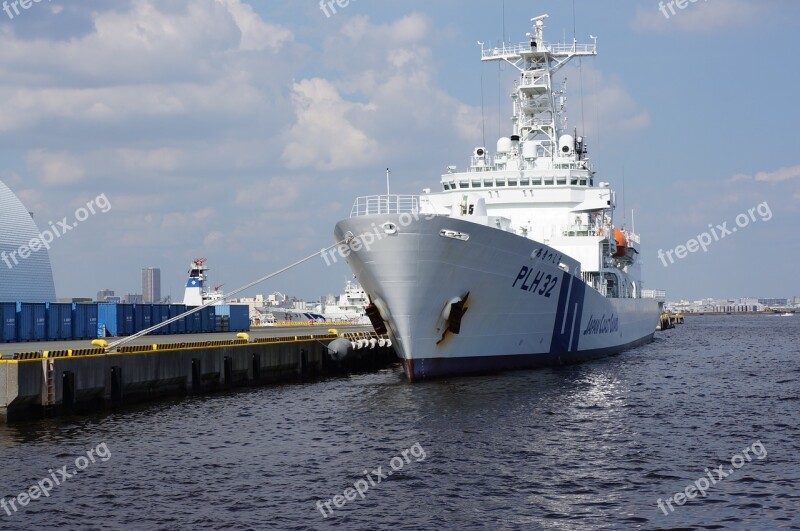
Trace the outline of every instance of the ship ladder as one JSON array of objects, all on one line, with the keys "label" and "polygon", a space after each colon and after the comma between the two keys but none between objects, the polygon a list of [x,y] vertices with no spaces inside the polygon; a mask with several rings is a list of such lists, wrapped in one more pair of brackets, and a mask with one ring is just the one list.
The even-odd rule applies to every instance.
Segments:
[{"label": "ship ladder", "polygon": [[42,359],[43,378],[42,383],[43,390],[42,395],[42,405],[44,408],[45,413],[50,412],[55,404],[55,384],[54,373],[55,375],[54,364],[55,360],[48,358]]}]

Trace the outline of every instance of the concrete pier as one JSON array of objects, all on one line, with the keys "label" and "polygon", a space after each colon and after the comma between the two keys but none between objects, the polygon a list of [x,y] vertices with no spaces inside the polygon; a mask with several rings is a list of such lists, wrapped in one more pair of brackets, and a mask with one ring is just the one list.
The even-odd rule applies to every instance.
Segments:
[{"label": "concrete pier", "polygon": [[[190,336],[157,336],[140,338],[137,344],[121,347],[118,352],[106,353],[101,349],[86,347],[86,342],[79,342],[82,348],[65,348],[79,345],[46,345],[62,347],[35,351],[37,343],[25,343],[26,352],[16,352],[11,360],[5,345],[0,345],[4,355],[0,363],[0,422],[29,419],[78,411],[101,409],[173,395],[200,394],[238,387],[263,385],[280,381],[292,381],[365,370],[376,370],[390,365],[396,359],[392,348],[376,346],[359,350],[353,358],[338,362],[330,359],[326,346],[337,334],[314,333],[308,328],[300,330],[280,330],[282,336],[265,334],[248,339],[219,339],[224,334],[214,334],[216,339],[200,339]],[[353,338],[378,337],[372,332],[344,332],[345,337]]]}]

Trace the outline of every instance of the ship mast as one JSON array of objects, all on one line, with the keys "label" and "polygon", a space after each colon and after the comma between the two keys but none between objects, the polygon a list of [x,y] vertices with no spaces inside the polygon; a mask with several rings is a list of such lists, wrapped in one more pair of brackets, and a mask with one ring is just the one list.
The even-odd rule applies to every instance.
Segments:
[{"label": "ship mast", "polygon": [[[533,23],[533,33],[527,33],[528,42],[517,44],[506,44],[486,50],[481,45],[481,61],[504,61],[510,64],[520,72],[520,78],[517,82],[515,91],[511,96],[513,103],[513,134],[518,136],[521,141],[532,141],[543,149],[542,155],[552,159],[558,147],[558,139],[565,126],[565,109],[566,99],[563,88],[555,93],[552,87],[553,75],[575,57],[597,55],[596,37],[592,37],[594,44],[578,44],[575,38],[571,44],[558,44],[545,42],[543,37],[545,14],[531,19]],[[579,157],[584,149],[575,147]]]}]

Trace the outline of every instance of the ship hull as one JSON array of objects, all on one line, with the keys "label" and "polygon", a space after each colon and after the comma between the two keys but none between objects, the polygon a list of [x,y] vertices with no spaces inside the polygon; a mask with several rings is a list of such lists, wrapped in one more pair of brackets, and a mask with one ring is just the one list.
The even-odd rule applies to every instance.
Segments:
[{"label": "ship hull", "polygon": [[[604,297],[576,276],[577,262],[542,243],[460,218],[404,214],[360,216],[338,222],[334,233],[338,241],[349,233],[356,237],[349,247],[325,260],[343,257],[378,308],[410,380],[575,363],[614,354],[651,341],[660,315],[657,301],[649,299],[621,299]],[[463,301],[463,314],[454,334],[447,311],[457,300]]]}]

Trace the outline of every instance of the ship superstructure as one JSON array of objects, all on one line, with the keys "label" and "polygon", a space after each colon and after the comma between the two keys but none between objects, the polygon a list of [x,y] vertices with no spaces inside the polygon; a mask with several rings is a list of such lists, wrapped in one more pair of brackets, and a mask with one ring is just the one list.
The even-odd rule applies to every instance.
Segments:
[{"label": "ship superstructure", "polygon": [[185,292],[183,303],[188,306],[199,306],[210,301],[217,301],[218,305],[224,303],[224,294],[220,289],[222,285],[215,286],[212,291],[206,287],[208,266],[206,266],[207,258],[197,258],[192,261],[188,274],[189,276],[186,283]]},{"label": "ship superstructure", "polygon": [[389,331],[410,379],[496,369],[526,367],[586,359],[619,351],[652,339],[659,313],[657,301],[643,298],[638,260],[640,238],[631,230],[614,225],[615,194],[607,182],[598,182],[589,158],[586,139],[567,127],[565,89],[553,89],[555,74],[573,58],[597,55],[596,39],[592,44],[554,44],[543,39],[545,15],[532,19],[533,29],[525,42],[481,50],[481,61],[505,61],[520,72],[511,97],[513,113],[510,135],[499,139],[492,155],[485,146],[475,147],[465,172],[451,165],[441,179],[441,191],[417,196],[386,195],[357,198],[349,218],[336,225],[336,238],[367,239],[367,233],[378,233],[372,244],[353,246],[346,260],[373,303],[368,310],[376,329]]},{"label": "ship superstructure", "polygon": [[368,296],[362,287],[356,282],[348,280],[345,284],[344,293],[340,294],[335,304],[321,304],[316,306],[315,310],[319,313],[323,314],[327,320],[340,321],[348,321],[360,324],[369,324],[366,314],[366,308],[369,303]]}]

